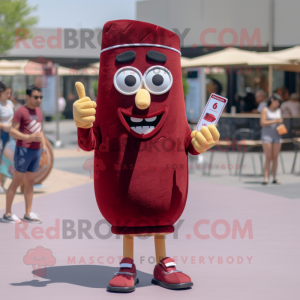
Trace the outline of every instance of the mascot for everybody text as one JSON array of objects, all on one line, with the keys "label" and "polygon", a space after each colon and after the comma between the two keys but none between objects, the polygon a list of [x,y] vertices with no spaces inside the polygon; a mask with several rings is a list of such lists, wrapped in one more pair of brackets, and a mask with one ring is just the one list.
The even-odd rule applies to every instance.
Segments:
[{"label": "mascot for everybody text", "polygon": [[191,131],[186,119],[182,81],[180,57],[180,39],[175,33],[158,26],[144,22],[128,20],[107,21],[103,29],[97,99],[96,103],[86,96],[83,85],[77,81],[76,86],[79,98],[73,105],[74,120],[78,129],[78,143],[80,148],[86,151],[95,150],[94,165],[94,185],[97,204],[104,218],[112,225],[111,229],[114,234],[123,235],[123,258],[120,264],[120,270],[112,278],[107,289],[116,292],[130,292],[135,290],[135,285],[138,281],[133,257],[134,235],[154,236],[156,261],[152,283],[171,289],[184,289],[193,285],[190,277],[177,269],[175,261],[166,255],[164,235],[174,232],[174,224],[182,214],[186,203],[188,187],[188,153],[195,155],[202,153],[216,144],[219,139],[219,133],[215,126],[202,127],[200,131]]}]

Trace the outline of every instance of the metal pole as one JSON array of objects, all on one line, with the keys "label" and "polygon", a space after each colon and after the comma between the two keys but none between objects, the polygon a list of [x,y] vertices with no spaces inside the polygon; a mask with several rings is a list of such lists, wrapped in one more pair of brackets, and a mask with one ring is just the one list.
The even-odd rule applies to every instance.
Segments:
[{"label": "metal pole", "polygon": [[296,73],[296,93],[300,94],[300,73]]},{"label": "metal pole", "polygon": [[55,148],[59,148],[63,146],[62,142],[60,140],[59,133],[59,129],[60,115],[58,103],[58,99],[60,95],[60,78],[58,74],[58,69],[59,65],[58,64],[54,64],[57,69],[57,73],[55,83],[55,103],[56,121],[56,134],[55,145],[54,143]]},{"label": "metal pole", "polygon": [[[270,4],[269,19],[269,36],[268,51],[271,52],[273,51],[273,46],[274,28],[274,0],[270,0]],[[269,65],[269,87],[269,96],[271,96],[273,92],[273,66]]]},{"label": "metal pole", "polygon": [[200,87],[200,116],[201,116],[206,104],[207,99],[206,98],[206,68],[199,68],[198,66],[198,76],[200,83],[199,81]]}]

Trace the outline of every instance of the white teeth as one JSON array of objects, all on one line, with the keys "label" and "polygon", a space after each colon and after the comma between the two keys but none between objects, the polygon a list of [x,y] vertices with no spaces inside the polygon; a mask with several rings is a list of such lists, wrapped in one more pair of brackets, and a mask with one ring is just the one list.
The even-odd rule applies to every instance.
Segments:
[{"label": "white teeth", "polygon": [[144,119],[148,122],[152,122],[156,120],[157,116],[150,118],[149,118]]},{"label": "white teeth", "polygon": [[132,122],[141,122],[144,120],[141,118],[136,118],[132,117],[130,118]]},{"label": "white teeth", "polygon": [[[149,126],[148,129],[144,132],[144,134],[150,133],[155,128],[154,126]],[[147,126],[146,126],[147,127]]]},{"label": "white teeth", "polygon": [[135,127],[131,127],[132,130],[139,134],[146,134],[151,132],[155,127],[153,126],[139,126]]},{"label": "white teeth", "polygon": [[138,123],[143,121],[144,120],[148,122],[152,122],[156,120],[157,116],[155,116],[155,117],[143,119],[144,118],[136,118],[132,117],[130,118],[132,122]]}]

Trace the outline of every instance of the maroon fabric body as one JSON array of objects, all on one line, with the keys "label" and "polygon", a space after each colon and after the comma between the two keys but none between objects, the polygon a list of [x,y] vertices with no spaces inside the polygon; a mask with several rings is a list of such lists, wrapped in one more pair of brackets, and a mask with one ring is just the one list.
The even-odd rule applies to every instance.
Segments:
[{"label": "maroon fabric body", "polygon": [[[184,209],[187,197],[188,183],[188,152],[194,155],[198,154],[194,149],[191,143],[191,131],[186,119],[179,53],[172,50],[155,47],[133,47],[119,48],[102,52],[100,59],[99,81],[97,98],[96,119],[91,129],[78,129],[78,142],[81,149],[88,151],[95,149],[94,174],[94,184],[97,203],[103,216],[112,226],[112,232],[118,234],[169,232],[174,232],[173,224],[178,220]],[[167,93],[160,95],[151,94],[151,103],[149,108],[145,110],[138,109],[135,104],[135,94],[130,96],[119,93],[113,85],[113,77],[118,69],[128,65],[137,68],[144,74],[145,70],[154,65],[160,65],[166,67],[173,75],[173,85]],[[102,47],[112,46],[107,40],[107,32],[111,32],[112,28],[118,28],[117,32],[124,32],[124,28],[136,28],[136,38],[138,38],[139,26],[143,30],[147,27],[149,32],[157,32],[166,36],[165,43],[179,49],[180,45],[179,37],[172,32],[152,24],[137,21],[125,20],[107,22],[103,29],[103,38]],[[136,133],[130,129],[124,118],[123,113],[131,116],[150,117],[160,111],[163,115],[160,122],[150,134],[138,137]],[[116,63],[117,55],[129,50],[136,51],[136,58],[132,61],[125,63]],[[147,59],[146,55],[149,50],[154,50],[164,54],[168,57],[165,63],[160,63]]]}]

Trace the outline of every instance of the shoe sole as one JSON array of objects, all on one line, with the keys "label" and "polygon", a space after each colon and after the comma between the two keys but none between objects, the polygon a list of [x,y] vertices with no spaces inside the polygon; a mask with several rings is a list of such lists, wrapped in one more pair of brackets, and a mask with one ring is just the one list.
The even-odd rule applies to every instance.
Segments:
[{"label": "shoe sole", "polygon": [[23,218],[22,221],[25,222],[36,224],[40,224],[43,222],[41,221],[34,221],[26,219]]},{"label": "shoe sole", "polygon": [[185,289],[189,288],[193,286],[193,282],[184,283],[176,284],[169,284],[165,283],[162,281],[157,280],[154,278],[153,277],[152,282],[153,284],[158,285],[165,288],[175,290],[181,289]]},{"label": "shoe sole", "polygon": [[[131,287],[115,287],[108,285],[107,287],[107,291],[121,293],[127,293],[135,291],[135,285]],[[136,277],[135,284],[138,284],[139,283],[139,279],[137,278]]]},{"label": "shoe sole", "polygon": [[2,221],[6,223],[12,223],[19,224],[23,222],[21,221],[17,221],[19,222],[7,220],[3,218],[2,217]]}]

